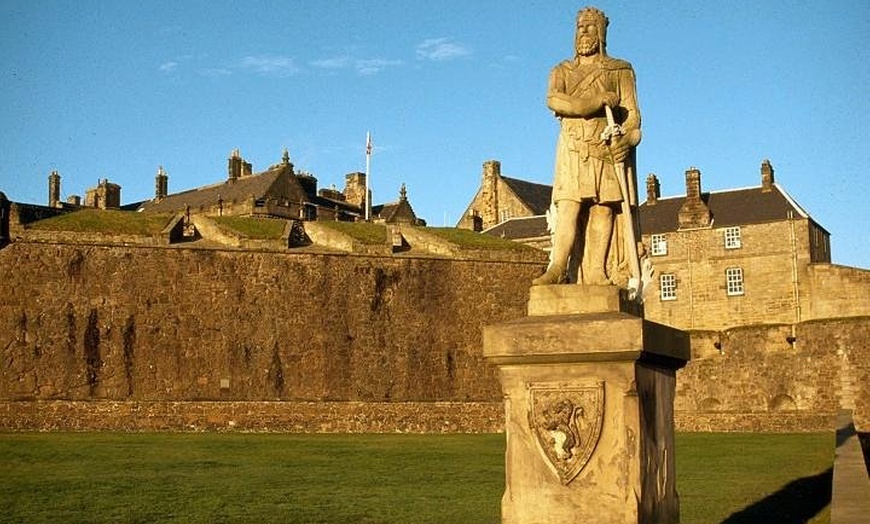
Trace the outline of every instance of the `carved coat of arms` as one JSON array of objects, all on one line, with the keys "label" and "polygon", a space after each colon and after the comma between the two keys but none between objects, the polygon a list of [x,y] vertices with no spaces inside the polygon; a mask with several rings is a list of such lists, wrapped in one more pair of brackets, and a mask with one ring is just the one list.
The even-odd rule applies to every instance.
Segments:
[{"label": "carved coat of arms", "polygon": [[549,384],[533,384],[529,386],[529,424],[540,451],[551,468],[565,485],[569,484],[582,470],[591,458],[599,439],[603,421],[604,403],[604,382],[599,382],[588,386]]}]

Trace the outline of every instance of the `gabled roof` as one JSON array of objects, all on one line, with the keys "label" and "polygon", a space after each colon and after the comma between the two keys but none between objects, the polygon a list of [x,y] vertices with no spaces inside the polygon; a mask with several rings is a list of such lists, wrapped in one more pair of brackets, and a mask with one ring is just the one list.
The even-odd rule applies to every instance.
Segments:
[{"label": "gabled roof", "polygon": [[381,219],[388,223],[393,223],[402,219],[414,222],[417,218],[409,202],[405,199],[400,199],[399,201],[372,206],[372,215]]},{"label": "gabled roof", "polygon": [[393,202],[377,205],[372,206],[372,215],[376,217],[383,219],[389,222],[394,216],[399,209],[400,205],[400,202]]},{"label": "gabled roof", "polygon": [[546,216],[542,215],[535,215],[535,216],[511,218],[492,227],[482,232],[483,233],[505,239],[514,240],[534,238],[548,236]]},{"label": "gabled roof", "polygon": [[241,177],[234,181],[228,180],[218,183],[168,195],[159,201],[145,201],[139,209],[151,212],[174,212],[184,210],[188,205],[192,208],[216,206],[219,199],[225,202],[240,202],[251,198],[258,199],[264,197],[282,174],[284,170],[280,165],[266,171],[253,175]]},{"label": "gabled roof", "polygon": [[[798,217],[812,219],[778,184],[774,184],[771,191],[765,192],[759,187],[746,188],[703,193],[702,198],[710,210],[713,222],[713,228],[765,223],[789,219],[789,212]],[[645,234],[673,232],[678,229],[678,213],[686,199],[685,195],[678,197],[659,198],[653,206],[643,201],[639,207],[641,231]]]},{"label": "gabled roof", "polygon": [[543,184],[535,183],[513,178],[502,176],[501,178],[506,184],[522,202],[528,206],[534,215],[544,215],[549,208],[551,202],[552,186]]}]

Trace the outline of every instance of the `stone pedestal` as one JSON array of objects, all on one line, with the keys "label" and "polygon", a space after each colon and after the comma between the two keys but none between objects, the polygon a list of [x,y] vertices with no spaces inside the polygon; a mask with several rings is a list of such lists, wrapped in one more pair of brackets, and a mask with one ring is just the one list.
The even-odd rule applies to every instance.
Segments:
[{"label": "stone pedestal", "polygon": [[506,489],[502,502],[502,524],[543,524],[585,522],[601,524],[670,524],[679,522],[679,503],[675,484],[673,410],[676,371],[689,359],[688,337],[681,331],[644,320],[616,287],[563,285],[532,287],[528,317],[484,328],[484,356],[498,366],[505,402],[506,426]]}]

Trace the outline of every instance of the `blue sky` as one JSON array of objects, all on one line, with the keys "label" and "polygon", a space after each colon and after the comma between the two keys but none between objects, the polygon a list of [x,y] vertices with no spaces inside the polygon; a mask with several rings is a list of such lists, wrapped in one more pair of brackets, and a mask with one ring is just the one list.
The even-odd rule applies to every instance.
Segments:
[{"label": "blue sky", "polygon": [[[372,182],[376,203],[396,200],[403,181],[415,211],[432,225],[455,224],[479,186],[482,162],[498,158],[506,175],[550,184],[558,124],[543,104],[550,67],[572,55],[574,16],[583,3],[554,0],[335,1],[92,1],[0,0],[0,46],[5,60],[0,72],[0,188],[11,200],[46,203],[48,173],[56,168],[62,176],[62,196],[81,194],[103,177],[120,184],[124,203],[152,198],[157,166],[167,169],[170,193],[218,181],[226,177],[226,158],[237,147],[258,172],[279,161],[285,146],[298,170],[314,173],[322,187],[343,186],[345,173],[365,169],[365,132],[373,133]],[[760,161],[770,158],[779,183],[832,235],[833,262],[870,268],[870,229],[865,216],[870,72],[870,1],[743,1],[597,2],[610,18],[608,53],[634,63],[645,136],[638,151],[639,179],[652,172],[660,176],[663,196],[684,194],[684,171],[692,165],[701,169],[704,191],[759,185]]]}]

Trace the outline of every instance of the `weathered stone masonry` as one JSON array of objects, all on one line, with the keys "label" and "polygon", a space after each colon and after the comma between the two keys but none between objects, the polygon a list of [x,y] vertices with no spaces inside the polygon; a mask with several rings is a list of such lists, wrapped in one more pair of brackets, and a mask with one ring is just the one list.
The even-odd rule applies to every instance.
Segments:
[{"label": "weathered stone masonry", "polygon": [[[195,249],[172,247],[78,245],[47,242],[15,242],[0,250],[0,360],[0,429],[224,429],[294,431],[492,431],[501,429],[501,396],[494,370],[482,360],[480,327],[525,315],[530,280],[542,271],[542,263],[426,257]],[[853,407],[858,428],[870,427],[870,322],[864,317],[786,325],[758,326],[692,333],[692,361],[678,374],[676,407],[679,430],[795,431],[829,429],[838,406]]]},{"label": "weathered stone masonry", "polygon": [[494,400],[499,388],[491,370],[480,363],[480,326],[486,322],[523,315],[526,299],[523,284],[541,269],[539,264],[331,255],[14,243],[0,252],[1,280],[15,284],[6,288],[0,316],[0,344],[4,357],[0,395],[4,399],[45,399],[393,401]]}]

